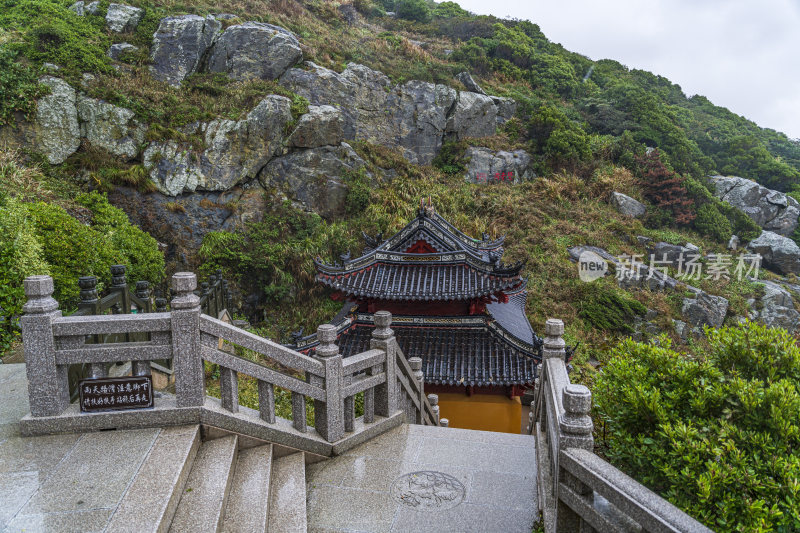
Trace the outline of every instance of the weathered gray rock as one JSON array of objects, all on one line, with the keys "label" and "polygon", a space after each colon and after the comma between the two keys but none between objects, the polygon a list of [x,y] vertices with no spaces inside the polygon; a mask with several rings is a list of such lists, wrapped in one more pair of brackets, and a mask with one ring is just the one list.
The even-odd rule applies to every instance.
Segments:
[{"label": "weathered gray rock", "polygon": [[120,43],[112,44],[107,52],[108,57],[118,61],[123,54],[137,51],[139,48],[129,43],[125,42],[126,43]]},{"label": "weathered gray rock", "polygon": [[439,151],[447,122],[447,115],[456,98],[456,91],[449,87],[414,80],[395,87],[384,74],[359,64],[352,63],[340,74],[311,63],[305,63],[311,70],[291,69],[280,79],[282,85],[305,97],[314,105],[332,105],[340,108],[343,114],[345,139],[356,139],[386,146],[399,146],[409,161],[428,165]]},{"label": "weathered gray rock", "polygon": [[227,190],[247,179],[253,178],[281,148],[283,131],[286,125],[291,119],[290,100],[282,96],[270,95],[263,100],[241,121],[219,119],[199,126],[199,131],[204,134],[206,150],[198,154],[191,153],[188,148],[172,142],[151,144],[145,152],[143,160],[153,182],[160,191],[169,196],[196,190],[217,191]]},{"label": "weathered gray rock", "polygon": [[332,105],[341,110],[343,118],[343,127],[345,139],[356,139],[356,123],[358,115],[354,100],[354,90],[353,83],[336,72],[308,61],[303,64],[308,70],[297,68],[291,68],[280,79],[281,84],[307,99],[312,105]]},{"label": "weathered gray rock", "polygon": [[[421,164],[430,164],[438,153],[441,147],[444,132],[448,122],[447,114],[456,98],[456,91],[448,86],[414,80],[407,82],[397,89],[397,99],[391,102],[394,111],[393,122],[396,129],[396,141],[404,150],[404,157],[412,163]],[[469,125],[462,124],[463,131],[472,131]],[[391,140],[387,139],[383,144],[390,145]]]},{"label": "weathered gray rock", "polygon": [[195,163],[195,156],[188,147],[184,147],[173,141],[153,142],[145,150],[143,154],[143,166],[149,173],[150,178],[160,192],[169,196],[176,196],[184,192],[192,192],[196,190],[203,176],[199,168]]},{"label": "weathered gray rock", "polygon": [[116,106],[100,100],[79,96],[77,105],[81,136],[85,138],[93,145],[101,147],[115,155],[133,159],[138,153],[139,147],[144,141],[146,127],[135,119],[135,113],[128,109]]},{"label": "weathered gray rock", "polygon": [[758,304],[752,303],[751,308],[751,318],[771,327],[781,327],[792,333],[800,331],[800,315],[795,308],[792,296],[788,290],[777,283],[765,280],[756,282],[764,287],[764,294],[759,299]]},{"label": "weathered gray rock", "polygon": [[11,145],[30,148],[43,154],[51,164],[60,164],[80,147],[80,132],[76,104],[76,92],[72,87],[61,79],[50,76],[43,76],[39,82],[50,87],[51,93],[38,99],[35,119],[31,122],[20,122],[0,128],[0,143],[7,143]]},{"label": "weathered gray rock", "polygon": [[640,202],[624,194],[614,191],[616,192],[612,192],[610,200],[612,204],[621,214],[635,218],[640,218],[646,214],[646,206]]},{"label": "weathered gray rock", "polygon": [[258,178],[263,187],[269,190],[277,189],[294,201],[301,203],[305,208],[310,209],[327,219],[331,219],[340,216],[344,213],[347,188],[344,178],[345,174],[366,166],[364,162],[347,143],[342,143],[338,146],[325,146],[295,152],[273,159],[259,174]]},{"label": "weathered gray rock", "polygon": [[738,236],[736,235],[732,235],[728,242],[727,247],[727,249],[732,250],[737,250],[740,245],[740,240]]},{"label": "weathered gray rock", "polygon": [[455,78],[463,84],[467,90],[476,93],[483,95],[487,95],[486,94],[483,89],[477,84],[472,77],[469,72],[464,71],[457,74]]},{"label": "weathered gray rock", "polygon": [[228,27],[220,36],[212,48],[207,67],[209,72],[223,72],[235,79],[277,79],[289,68],[302,59],[302,53],[299,42],[293,34],[284,28],[260,22],[245,22],[245,23]]},{"label": "weathered gray rock", "polygon": [[494,135],[497,127],[497,108],[491,97],[472,92],[460,91],[455,108],[448,118],[446,131],[453,134],[457,140],[469,137],[484,137]]},{"label": "weathered gray rock", "polygon": [[317,106],[312,105],[306,114],[301,116],[296,127],[289,140],[290,144],[295,147],[312,148],[328,145],[338,145],[344,138],[343,126],[344,120],[342,112],[335,107],[327,105]]},{"label": "weathered gray rock", "polygon": [[76,14],[80,16],[84,16],[85,14],[85,5],[84,1],[81,0],[76,2],[69,7],[70,10],[75,12]]},{"label": "weathered gray rock", "polygon": [[192,73],[197,72],[206,53],[213,43],[222,26],[220,22],[209,16],[204,18],[196,15],[185,15],[173,17],[166,17],[161,20],[158,28],[153,37],[153,44],[151,50],[151,62],[150,71],[154,78],[178,87],[184,79]]},{"label": "weathered gray rock", "polygon": [[702,291],[694,298],[686,298],[683,300],[682,313],[687,322],[693,326],[699,327],[707,325],[718,328],[722,326],[729,304],[728,300],[719,296],[714,296]]},{"label": "weathered gray rock", "polygon": [[139,23],[143,15],[143,10],[139,8],[123,4],[111,3],[107,9],[106,20],[106,25],[109,30],[116,33],[127,32],[131,32],[135,30]]},{"label": "weathered gray rock", "polygon": [[673,319],[672,321],[676,332],[681,339],[686,340],[688,337],[690,330],[687,326],[686,322],[681,321]]},{"label": "weathered gray rock", "polygon": [[495,151],[482,147],[468,147],[465,157],[468,161],[465,179],[473,183],[485,183],[493,181],[504,181],[516,183],[535,177],[534,173],[530,167],[531,159],[530,155],[522,149],[511,152],[503,151]]},{"label": "weathered gray rock", "polygon": [[518,104],[513,98],[491,96],[492,100],[496,107],[497,119],[497,125],[500,126],[512,118],[516,112]]},{"label": "weathered gray rock", "polygon": [[789,273],[800,274],[800,247],[791,239],[770,231],[763,231],[761,235],[752,241],[747,245],[747,249],[762,256],[763,265],[771,270],[781,274],[787,274]]},{"label": "weathered gray rock", "polygon": [[686,270],[686,265],[688,261],[699,262],[700,255],[698,250],[683,246],[670,244],[665,242],[658,242],[653,247],[653,253],[655,261],[654,265],[659,266],[667,266],[677,269]]},{"label": "weathered gray rock", "polygon": [[798,226],[798,216],[800,216],[800,204],[793,198],[783,193],[764,187],[753,181],[739,177],[712,176],[710,180],[714,186],[716,196],[741,210],[751,218],[764,229],[785,236],[790,236]]}]

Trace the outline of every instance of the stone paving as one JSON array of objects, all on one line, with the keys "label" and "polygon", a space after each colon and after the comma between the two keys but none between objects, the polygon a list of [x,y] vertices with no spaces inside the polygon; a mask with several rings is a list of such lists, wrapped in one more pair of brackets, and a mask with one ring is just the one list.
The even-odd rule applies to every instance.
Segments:
[{"label": "stone paving", "polygon": [[103,531],[160,430],[156,429],[104,432],[85,435],[60,435],[29,438],[20,437],[16,422],[28,412],[27,383],[24,364],[1,364],[0,369],[0,529],[3,533],[22,532],[86,532]]},{"label": "stone paving", "polygon": [[307,466],[308,532],[487,532],[530,533],[538,515],[535,489],[536,471],[534,440],[530,436],[412,425],[403,425],[351,450],[342,456]]}]

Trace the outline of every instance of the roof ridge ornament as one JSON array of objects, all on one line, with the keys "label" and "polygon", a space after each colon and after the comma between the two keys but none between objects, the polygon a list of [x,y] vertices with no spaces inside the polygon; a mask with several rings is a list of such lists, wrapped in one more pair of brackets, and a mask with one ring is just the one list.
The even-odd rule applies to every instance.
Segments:
[{"label": "roof ridge ornament", "polygon": [[431,196],[428,197],[427,206],[424,197],[420,199],[420,205],[419,216],[425,218],[423,217],[428,217],[432,218],[436,215],[436,211],[432,203]]}]

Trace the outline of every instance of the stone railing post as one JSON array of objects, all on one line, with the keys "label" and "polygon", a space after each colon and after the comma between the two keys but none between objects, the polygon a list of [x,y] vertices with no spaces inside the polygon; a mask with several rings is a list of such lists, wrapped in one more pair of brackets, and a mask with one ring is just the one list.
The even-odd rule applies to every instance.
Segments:
[{"label": "stone railing post", "polygon": [[54,289],[53,279],[49,276],[32,276],[24,279],[24,289],[27,301],[23,308],[24,314],[20,320],[27,374],[30,409],[31,415],[35,417],[54,416],[61,414],[69,405],[68,366],[56,364],[55,355],[56,348],[52,330],[52,321],[62,315],[58,308],[58,303],[52,296]]},{"label": "stone railing post", "polygon": [[[80,289],[80,300],[78,304],[78,309],[83,311],[85,308],[90,315],[96,315],[100,314],[100,299],[96,289],[97,285],[97,278],[94,276],[85,276],[79,278],[78,283]],[[105,363],[93,363],[89,365],[89,378],[99,378],[107,376],[107,367]],[[103,338],[99,335],[92,335],[92,341],[96,344],[101,343]]]},{"label": "stone railing post", "polygon": [[439,423],[440,427],[449,427],[449,420],[446,418],[441,418]]},{"label": "stone railing post", "polygon": [[126,265],[112,265],[110,268],[112,277],[111,280],[111,284],[109,288],[111,291],[119,293],[120,305],[120,312],[124,314],[130,314],[131,302],[130,295],[128,291],[126,272],[127,269]]},{"label": "stone railing post", "polygon": [[[568,448],[580,448],[593,453],[593,423],[590,416],[591,402],[591,394],[588,388],[582,385],[574,384],[569,384],[562,391],[562,401],[564,409],[564,413],[559,423],[559,451]],[[585,527],[579,514],[559,499],[557,506],[557,524],[556,531],[561,532],[583,531]],[[565,485],[580,495],[588,495],[593,490],[569,472],[560,468],[556,482]]]},{"label": "stone railing post", "polygon": [[545,326],[545,336],[543,350],[543,359],[548,359],[558,357],[563,361],[565,354],[565,342],[562,337],[564,333],[564,324],[562,320],[558,319],[547,319]]},{"label": "stone railing post", "polygon": [[203,406],[205,399],[205,390],[203,362],[200,353],[200,336],[199,321],[201,312],[199,304],[199,299],[193,292],[197,286],[197,279],[195,273],[181,272],[172,276],[171,285],[174,296],[171,302],[171,327],[173,354],[173,368],[175,379],[175,387],[178,407]]},{"label": "stone railing post", "polygon": [[[318,433],[329,442],[334,442],[344,437],[344,409],[342,393],[342,384],[343,360],[335,343],[337,331],[332,324],[323,324],[317,328],[317,337],[320,343],[316,349],[316,357],[324,364],[325,370],[324,386],[326,399],[324,402],[314,400],[315,414],[315,426]],[[322,378],[311,374],[311,382],[318,385]]]},{"label": "stone railing post", "polygon": [[415,423],[424,425],[424,402],[425,398],[424,389],[424,375],[422,371],[422,359],[419,357],[412,357],[407,360],[413,372],[414,377],[419,385],[419,410],[417,414]]},{"label": "stone railing post", "polygon": [[150,285],[148,281],[137,281],[135,287],[135,293],[137,297],[145,302],[145,308],[140,310],[140,312],[150,312],[151,310],[152,304],[150,300]]},{"label": "stone railing post", "polygon": [[439,398],[437,394],[428,394],[427,397],[429,402],[432,407],[433,414],[434,418],[434,425],[439,425],[440,417],[440,409],[438,405]]},{"label": "stone railing post", "polygon": [[375,413],[380,416],[387,417],[391,416],[398,408],[396,368],[397,345],[393,330],[390,328],[392,317],[389,311],[377,311],[374,316],[375,326],[370,343],[370,349],[382,349],[386,354],[385,372],[387,381],[375,387]]}]

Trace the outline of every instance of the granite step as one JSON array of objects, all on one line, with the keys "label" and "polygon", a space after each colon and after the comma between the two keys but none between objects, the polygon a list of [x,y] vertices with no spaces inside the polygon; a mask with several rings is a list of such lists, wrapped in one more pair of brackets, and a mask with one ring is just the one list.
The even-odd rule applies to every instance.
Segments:
[{"label": "granite step", "polygon": [[273,448],[270,444],[242,450],[239,453],[225,513],[222,531],[226,533],[263,533],[267,531],[268,512]]},{"label": "granite step", "polygon": [[234,475],[238,450],[238,440],[236,435],[229,436],[205,442],[200,446],[191,471],[187,480],[170,529],[170,533],[215,533],[219,531],[223,521],[227,500]]},{"label": "granite step", "polygon": [[269,514],[269,531],[277,533],[307,533],[306,497],[305,460],[303,453],[295,453],[273,460],[273,469],[270,493]]},{"label": "granite step", "polygon": [[200,445],[200,426],[194,425],[181,427],[167,428],[161,431],[107,526],[107,533],[164,533],[168,531]]}]

